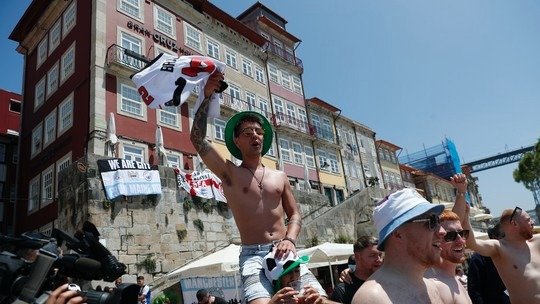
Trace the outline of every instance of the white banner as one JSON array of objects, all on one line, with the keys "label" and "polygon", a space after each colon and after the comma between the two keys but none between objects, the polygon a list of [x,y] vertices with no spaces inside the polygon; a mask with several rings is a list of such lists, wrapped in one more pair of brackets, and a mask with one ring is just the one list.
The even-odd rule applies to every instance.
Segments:
[{"label": "white banner", "polygon": [[159,173],[157,166],[153,166],[147,163],[145,163],[123,159],[113,158],[115,159],[106,159],[97,161],[98,166],[103,182],[107,199],[111,200],[121,195],[130,196],[140,195],[161,194],[161,185]]},{"label": "white banner", "polygon": [[227,301],[238,302],[243,302],[243,295],[240,289],[242,287],[239,276],[230,275],[232,276],[210,277],[196,277],[181,279],[180,282],[183,298],[183,304],[197,304],[196,292],[201,289],[206,289],[211,295],[225,299]]},{"label": "white banner", "polygon": [[180,170],[178,170],[177,178],[179,187],[180,187],[187,191],[191,195],[209,199],[214,198],[219,201],[227,202],[224,195],[221,181],[214,173],[207,169],[201,172],[197,171],[193,171],[192,173],[185,173]]}]

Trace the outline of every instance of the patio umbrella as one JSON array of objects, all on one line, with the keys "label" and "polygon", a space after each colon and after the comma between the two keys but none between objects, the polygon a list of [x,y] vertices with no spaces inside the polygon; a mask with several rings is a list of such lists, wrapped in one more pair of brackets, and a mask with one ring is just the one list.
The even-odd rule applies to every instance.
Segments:
[{"label": "patio umbrella", "polygon": [[109,117],[107,121],[106,134],[106,146],[105,144],[106,151],[106,155],[109,156],[114,156],[114,150],[115,146],[118,142],[118,138],[116,134],[116,129],[115,122],[114,113],[110,112]]},{"label": "patio umbrella", "polygon": [[163,136],[162,131],[160,126],[157,126],[156,133],[156,146],[159,162],[160,165],[164,165],[166,161],[167,156],[166,155],[166,149],[165,151]]},{"label": "patio umbrella", "polygon": [[309,248],[297,251],[298,256],[304,256],[306,255],[310,257],[309,263],[307,264],[308,268],[314,268],[318,267],[327,266],[330,268],[330,272],[332,287],[334,287],[333,273],[332,272],[331,266],[334,265],[344,264],[347,263],[348,258],[353,252],[353,244],[347,244],[333,243],[325,242],[325,243]]}]

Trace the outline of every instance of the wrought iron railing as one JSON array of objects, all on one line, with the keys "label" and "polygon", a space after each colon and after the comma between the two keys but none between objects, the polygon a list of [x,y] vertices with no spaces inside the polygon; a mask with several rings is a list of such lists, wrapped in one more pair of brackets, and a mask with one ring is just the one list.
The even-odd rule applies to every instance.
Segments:
[{"label": "wrought iron railing", "polygon": [[108,48],[106,57],[106,61],[107,65],[114,63],[118,64],[123,65],[134,70],[141,70],[150,60],[143,55],[142,55],[130,50],[114,44]]},{"label": "wrought iron railing", "polygon": [[303,69],[303,63],[301,59],[288,52],[283,48],[282,48],[270,43],[268,43],[268,50],[274,54],[282,58],[286,61],[302,69]]}]

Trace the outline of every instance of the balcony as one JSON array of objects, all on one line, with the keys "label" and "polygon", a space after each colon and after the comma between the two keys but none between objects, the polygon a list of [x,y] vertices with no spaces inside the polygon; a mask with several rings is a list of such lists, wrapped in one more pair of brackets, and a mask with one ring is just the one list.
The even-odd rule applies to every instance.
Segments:
[{"label": "balcony", "polygon": [[278,127],[284,126],[300,132],[309,134],[313,136],[314,134],[313,130],[313,126],[310,126],[306,121],[296,118],[298,117],[288,115],[282,112],[276,112],[276,114],[272,117],[272,121],[275,126]]},{"label": "balcony", "polygon": [[109,68],[122,74],[132,73],[141,70],[150,60],[143,55],[137,53],[130,50],[114,44],[108,48],[106,56],[106,63]]},{"label": "balcony", "polygon": [[303,64],[302,60],[292,54],[288,52],[283,48],[281,48],[273,44],[268,43],[267,49],[272,53],[276,55],[286,61],[292,64],[302,70],[303,70]]}]

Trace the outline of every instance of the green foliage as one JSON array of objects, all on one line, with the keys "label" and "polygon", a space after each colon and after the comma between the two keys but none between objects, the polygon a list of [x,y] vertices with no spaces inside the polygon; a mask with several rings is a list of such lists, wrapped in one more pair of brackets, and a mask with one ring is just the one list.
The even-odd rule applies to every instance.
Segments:
[{"label": "green foliage", "polygon": [[185,197],[183,203],[183,208],[185,212],[189,212],[194,206],[193,202],[189,197]]},{"label": "green foliage", "polygon": [[153,299],[152,304],[176,304],[180,303],[180,296],[170,291],[165,291],[164,293],[159,295]]},{"label": "green foliage", "polygon": [[204,225],[202,221],[203,220],[197,219],[193,221],[194,226],[201,232],[205,231],[204,230]]},{"label": "green foliage", "polygon": [[311,238],[310,238],[306,241],[306,245],[309,247],[313,247],[318,245],[319,244],[319,240],[317,235],[315,235]]},{"label": "green foliage", "polygon": [[178,229],[177,231],[176,229],[177,236],[180,242],[184,240],[187,235],[187,230],[185,229]]},{"label": "green foliage", "polygon": [[202,206],[201,208],[203,212],[207,214],[212,212],[213,201],[209,199],[206,199],[202,201]]},{"label": "green foliage", "polygon": [[350,244],[354,242],[354,240],[350,237],[348,235],[342,234],[340,233],[335,239],[335,243]]},{"label": "green foliage", "polygon": [[525,153],[523,157],[520,161],[516,170],[514,170],[513,175],[515,181],[523,184],[525,188],[533,192],[533,196],[536,204],[540,204],[540,138],[538,142],[532,151]]},{"label": "green foliage", "polygon": [[135,265],[139,271],[142,267],[143,268],[145,269],[147,273],[154,273],[156,269],[156,261],[152,259],[151,255],[149,255],[145,257],[145,259]]}]

